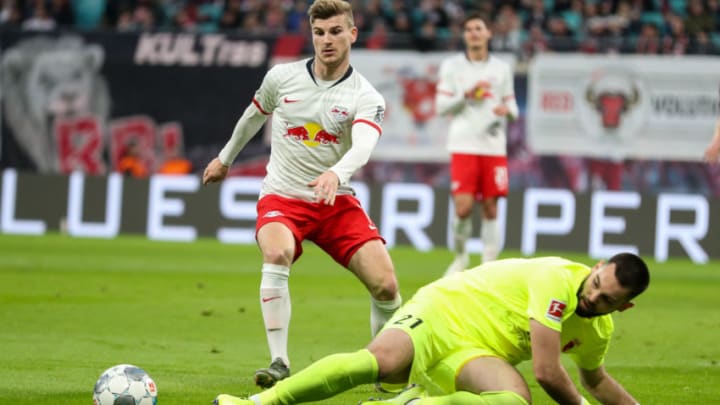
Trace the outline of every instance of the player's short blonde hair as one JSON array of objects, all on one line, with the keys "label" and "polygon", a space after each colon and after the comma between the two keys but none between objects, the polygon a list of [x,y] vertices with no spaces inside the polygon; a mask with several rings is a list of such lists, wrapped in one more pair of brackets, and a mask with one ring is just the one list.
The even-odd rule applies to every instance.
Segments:
[{"label": "player's short blonde hair", "polygon": [[308,10],[308,16],[309,14],[311,24],[317,19],[327,19],[339,15],[345,15],[350,27],[354,27],[354,20],[352,8],[349,2],[342,0],[315,0]]}]

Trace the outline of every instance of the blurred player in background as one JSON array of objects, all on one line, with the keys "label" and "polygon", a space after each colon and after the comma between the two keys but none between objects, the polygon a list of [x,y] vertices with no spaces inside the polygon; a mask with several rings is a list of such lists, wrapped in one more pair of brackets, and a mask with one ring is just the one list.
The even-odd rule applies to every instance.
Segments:
[{"label": "blurred player in background", "polygon": [[718,119],[716,123],[714,134],[712,139],[705,152],[704,157],[705,161],[709,163],[714,164],[718,163],[718,159],[720,156],[720,119]]},{"label": "blurred player in background", "polygon": [[349,65],[350,50],[357,37],[351,6],[343,0],[316,0],[308,10],[315,54],[312,59],[274,66],[265,76],[252,101],[238,121],[231,138],[216,158],[209,163],[203,175],[204,184],[222,180],[238,153],[259,130],[269,115],[273,114],[272,125],[271,153],[257,208],[256,239],[263,256],[260,298],[272,363],[269,368],[257,370],[255,384],[267,388],[289,375],[288,336],[291,308],[288,280],[291,265],[302,253],[301,242],[306,239],[313,241],[336,261],[355,274],[371,294],[371,332],[375,335],[401,304],[393,265],[376,226],[361,207],[349,183],[353,173],[367,162],[380,136],[385,107],[384,99],[367,80]]},{"label": "blurred player in background", "polygon": [[193,171],[192,162],[183,156],[179,147],[174,147],[165,152],[165,157],[157,172],[158,174],[169,175],[184,175],[189,174]]},{"label": "blurred player in background", "polygon": [[577,365],[583,386],[602,404],[637,405],[633,396],[608,374],[603,364],[614,328],[611,313],[632,307],[631,300],[649,286],[649,270],[641,258],[631,253],[620,253],[591,267],[557,257],[500,260],[438,280],[420,289],[413,298],[401,307],[376,338],[364,350],[325,357],[273,388],[246,399],[223,395],[217,396],[216,405],[284,405],[325,399],[356,386],[377,381],[415,384],[395,398],[388,400],[371,400],[364,404],[463,405],[468,404],[526,405],[531,403],[530,389],[515,365],[531,358],[535,379],[553,400],[562,404],[589,404],[577,388],[561,362],[561,353],[568,353]]},{"label": "blurred player in background", "polygon": [[143,155],[143,151],[139,144],[134,141],[130,141],[125,146],[119,158],[116,170],[124,175],[137,178],[148,178],[150,171],[148,167],[147,160]]},{"label": "blurred player in background", "polygon": [[483,244],[482,263],[497,259],[500,249],[500,234],[497,222],[497,198],[506,196],[508,191],[508,180],[506,150],[506,134],[507,120],[518,117],[518,108],[514,95],[512,67],[489,54],[488,44],[492,34],[480,14],[469,14],[463,24],[463,35],[466,52],[445,60],[441,65],[436,97],[436,109],[438,114],[448,114],[452,116],[447,143],[451,156],[451,192],[453,197],[455,216],[452,225],[454,240],[455,259],[446,271],[447,275],[466,269],[469,265],[469,256],[465,245],[472,233],[471,214],[476,201],[480,202],[482,211],[481,238]]}]

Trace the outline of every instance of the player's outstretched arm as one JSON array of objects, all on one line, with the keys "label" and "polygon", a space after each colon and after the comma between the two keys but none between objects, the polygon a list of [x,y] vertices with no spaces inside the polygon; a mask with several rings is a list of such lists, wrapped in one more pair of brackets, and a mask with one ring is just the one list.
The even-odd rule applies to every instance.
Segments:
[{"label": "player's outstretched arm", "polygon": [[560,332],[550,328],[533,319],[530,319],[530,335],[532,354],[533,372],[537,381],[553,400],[560,404],[573,404],[583,405],[587,403],[575,386],[560,360],[561,350],[561,343]]},{"label": "player's outstretched arm", "polygon": [[215,159],[210,162],[203,173],[203,184],[206,184],[223,180],[227,174],[228,169],[240,151],[259,130],[267,119],[267,115],[255,105],[252,104],[247,107],[242,116],[238,119],[231,137]]},{"label": "player's outstretched arm", "polygon": [[587,370],[580,368],[580,375],[583,386],[599,401],[603,404],[614,405],[637,405],[638,403],[621,385],[608,374],[603,365],[595,370]]}]

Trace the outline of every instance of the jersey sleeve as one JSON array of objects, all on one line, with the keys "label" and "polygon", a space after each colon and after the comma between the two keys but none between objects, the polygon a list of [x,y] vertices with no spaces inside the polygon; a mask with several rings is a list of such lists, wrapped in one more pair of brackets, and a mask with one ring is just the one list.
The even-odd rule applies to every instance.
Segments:
[{"label": "jersey sleeve", "polygon": [[255,105],[263,114],[268,115],[272,113],[277,106],[278,102],[278,92],[281,82],[283,65],[276,65],[267,72],[260,86],[256,91],[252,101]]},{"label": "jersey sleeve", "polygon": [[512,68],[509,64],[505,64],[505,72],[501,90],[501,96],[504,101],[507,98],[515,96],[514,89],[513,71]]},{"label": "jersey sleeve", "polygon": [[438,77],[437,90],[449,93],[456,93],[457,91],[454,84],[453,77],[453,73],[454,71],[449,59],[442,62],[440,66]]},{"label": "jersey sleeve", "polygon": [[505,78],[502,84],[502,88],[500,89],[502,102],[508,107],[509,119],[514,120],[519,117],[519,108],[516,101],[514,91],[514,86],[513,69],[509,64],[505,64]]},{"label": "jersey sleeve", "polygon": [[357,125],[368,125],[376,130],[380,136],[382,133],[382,124],[384,119],[385,107],[385,101],[381,94],[376,91],[366,91],[358,97],[355,116],[353,122],[353,128]]},{"label": "jersey sleeve", "polygon": [[437,114],[442,115],[450,113],[457,113],[464,105],[464,91],[456,87],[454,80],[454,69],[451,63],[452,59],[444,60],[440,67],[435,100]]},{"label": "jersey sleeve", "polygon": [[570,316],[574,311],[576,303],[575,292],[572,287],[564,270],[561,268],[556,270],[535,272],[529,284],[527,315],[541,324],[559,332],[562,330],[562,322]]}]

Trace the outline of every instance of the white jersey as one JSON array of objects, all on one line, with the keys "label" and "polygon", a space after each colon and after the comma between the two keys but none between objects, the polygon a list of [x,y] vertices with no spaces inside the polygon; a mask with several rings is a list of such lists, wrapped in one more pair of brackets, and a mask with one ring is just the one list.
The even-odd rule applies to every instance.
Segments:
[{"label": "white jersey", "polygon": [[[440,68],[436,99],[439,112],[450,112],[452,116],[447,142],[448,151],[455,153],[500,156],[506,156],[506,147],[507,117],[495,115],[492,110],[504,101],[514,103],[513,73],[510,64],[490,55],[486,61],[471,61],[462,53],[444,60]],[[481,100],[466,100],[463,95],[480,81],[489,82],[490,86],[482,95]]]},{"label": "white jersey", "polygon": [[[384,99],[368,81],[351,67],[343,77],[333,83],[321,83],[312,73],[312,59],[285,64],[278,64],[268,71],[253,99],[255,106],[264,114],[272,114],[271,154],[260,196],[271,194],[310,201],[314,201],[313,189],[307,184],[337,163],[352,146],[351,131],[353,125],[360,122],[371,126],[380,133],[385,107]],[[350,185],[341,183],[336,194],[355,194]]]}]

